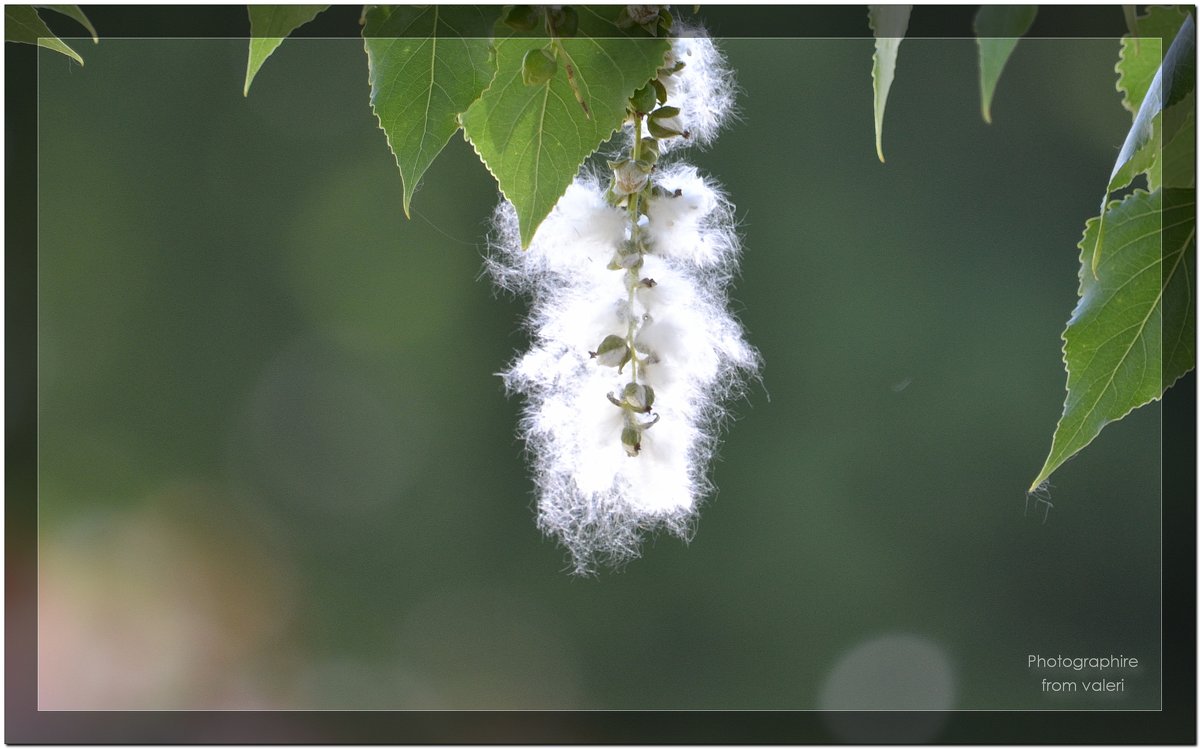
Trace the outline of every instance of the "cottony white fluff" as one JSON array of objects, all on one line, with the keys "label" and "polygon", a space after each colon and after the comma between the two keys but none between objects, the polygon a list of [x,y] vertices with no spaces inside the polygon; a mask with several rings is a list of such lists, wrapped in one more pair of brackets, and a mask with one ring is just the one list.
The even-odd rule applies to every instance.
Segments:
[{"label": "cottony white fluff", "polygon": [[680,27],[664,63],[664,69],[669,70],[679,61],[685,66],[677,72],[659,77],[667,92],[666,105],[678,107],[681,111],[679,116],[661,122],[665,127],[690,134],[688,138],[674,137],[660,141],[660,152],[666,153],[680,147],[691,145],[707,146],[714,140],[719,130],[733,114],[736,86],[733,74],[721,52],[701,27]]},{"label": "cottony white fluff", "polygon": [[[726,307],[724,287],[735,267],[739,250],[728,201],[692,167],[675,167],[656,175],[656,182],[668,193],[652,199],[644,229],[650,246],[641,275],[655,280],[656,286],[637,290],[631,310],[622,272],[607,267],[628,231],[628,213],[605,203],[602,185],[594,178],[577,179],[537,231],[528,250],[521,250],[516,214],[506,201],[498,208],[488,270],[500,287],[533,294],[529,323],[533,347],[501,374],[509,390],[527,396],[522,432],[531,451],[538,488],[538,526],[559,539],[571,552],[577,572],[587,572],[595,562],[619,563],[636,555],[643,532],[661,529],[686,537],[699,501],[711,488],[706,475],[724,412],[723,404],[756,370],[759,357]],[[658,359],[639,371],[640,382],[654,388],[658,423],[644,434],[640,455],[628,457],[620,441],[624,413],[605,398],[629,382],[629,373],[598,365],[589,355],[607,335],[625,336],[630,314],[641,322],[636,340]]]}]

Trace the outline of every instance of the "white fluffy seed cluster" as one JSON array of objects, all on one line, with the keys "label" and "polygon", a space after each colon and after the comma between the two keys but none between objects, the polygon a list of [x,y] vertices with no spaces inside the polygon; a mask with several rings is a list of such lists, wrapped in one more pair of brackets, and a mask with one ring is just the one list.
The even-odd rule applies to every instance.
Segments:
[{"label": "white fluffy seed cluster", "polygon": [[[623,273],[610,269],[610,263],[631,235],[629,212],[605,201],[605,183],[592,174],[578,177],[538,229],[527,251],[521,249],[515,210],[505,201],[497,208],[488,270],[499,286],[533,296],[529,321],[533,347],[501,374],[510,392],[522,393],[528,401],[520,429],[532,455],[539,494],[538,525],[569,549],[576,572],[587,573],[597,564],[619,564],[637,555],[644,532],[666,530],[687,539],[700,500],[712,490],[707,474],[727,402],[757,370],[758,354],[744,339],[740,323],[728,312],[725,287],[735,272],[739,252],[732,207],[717,187],[690,165],[660,161],[651,178],[656,187],[638,231],[648,249],[639,275],[655,283],[638,287],[631,297]],[[681,108],[680,120],[695,142],[708,142],[733,103],[729,72],[711,40],[692,37],[674,41],[674,56],[686,66],[665,79],[671,105]],[[630,375],[599,364],[590,352],[610,334],[625,338],[632,319],[637,352],[648,363],[638,368],[641,383],[654,389],[653,412],[659,417],[632,458],[621,443],[625,412],[606,397],[620,394]]]},{"label": "white fluffy seed cluster", "polygon": [[671,138],[660,143],[660,152],[666,153],[681,147],[693,145],[704,147],[710,145],[723,125],[735,114],[734,108],[736,87],[733,75],[720,51],[702,29],[681,25],[677,30],[679,37],[673,40],[672,47],[667,55],[664,67],[669,69],[682,62],[683,66],[677,73],[660,78],[668,94],[667,103],[681,108],[680,116],[661,121],[662,126],[689,134],[684,138]]}]

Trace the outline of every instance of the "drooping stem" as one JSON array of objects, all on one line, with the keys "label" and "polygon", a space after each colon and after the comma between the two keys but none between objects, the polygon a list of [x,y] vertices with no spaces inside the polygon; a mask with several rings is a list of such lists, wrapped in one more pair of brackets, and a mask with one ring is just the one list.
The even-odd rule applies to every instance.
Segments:
[{"label": "drooping stem", "polygon": [[[635,293],[638,281],[634,267],[626,270],[626,284],[628,288],[628,317],[626,341],[630,354],[631,382],[636,385],[638,381],[638,355],[635,345],[636,321],[634,314]],[[639,216],[640,190],[630,195],[628,208],[631,224],[631,241],[640,254],[642,248],[640,236]],[[642,137],[642,115],[634,113],[634,139],[631,151],[631,158],[636,163],[641,159]]]},{"label": "drooping stem", "polygon": [[[629,211],[632,222],[631,239],[640,246],[639,230],[640,229],[638,220],[639,216],[640,190],[630,196],[629,205]],[[634,140],[631,151],[631,157],[634,162],[640,161],[642,154],[642,114],[634,114],[635,129],[634,134]]]}]

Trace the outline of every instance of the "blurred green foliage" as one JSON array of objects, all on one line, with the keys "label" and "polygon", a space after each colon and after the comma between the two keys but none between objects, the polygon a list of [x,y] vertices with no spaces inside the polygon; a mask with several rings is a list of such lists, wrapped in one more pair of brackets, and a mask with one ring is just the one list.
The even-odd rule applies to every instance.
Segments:
[{"label": "blurred green foliage", "polygon": [[[40,58],[39,305],[40,529],[43,555],[121,543],[119,532],[76,546],[78,529],[164,516],[223,570],[230,548],[253,547],[240,588],[225,574],[179,574],[178,586],[216,581],[196,594],[274,624],[239,651],[235,670],[184,681],[178,706],[640,708],[814,708],[839,659],[856,646],[894,632],[919,636],[946,656],[956,708],[1157,707],[1159,702],[1159,405],[1138,410],[1056,474],[1052,508],[1024,497],[1029,468],[1044,456],[1064,394],[1059,335],[1075,295],[1078,237],[1129,123],[1113,85],[1116,40],[1024,40],[1008,63],[993,126],[979,120],[975,41],[908,39],[888,110],[888,164],[872,151],[870,40],[730,40],[723,44],[742,85],[742,120],[696,161],[725,185],[738,207],[747,250],[733,303],[766,361],[764,384],[741,403],[713,474],[720,493],[708,503],[690,546],[665,538],[623,571],[583,580],[564,575],[564,554],[537,534],[522,447],[514,436],[520,403],[505,398],[496,373],[524,346],[523,301],[498,296],[479,275],[495,184],[466,144],[454,138],[426,179],[412,220],[403,219],[401,180],[371,110],[362,41],[290,39],[242,97],[245,40],[103,40],[83,69],[48,51]],[[1107,701],[1043,697],[1027,653],[1141,657],[1126,693]],[[169,544],[129,545],[132,564],[185,570]],[[172,652],[188,645],[186,632],[144,645]],[[155,618],[154,598],[145,599],[126,616]],[[114,633],[97,627],[86,646],[104,647]],[[129,594],[121,580],[106,580],[116,597]],[[209,637],[250,636],[228,627]]]}]

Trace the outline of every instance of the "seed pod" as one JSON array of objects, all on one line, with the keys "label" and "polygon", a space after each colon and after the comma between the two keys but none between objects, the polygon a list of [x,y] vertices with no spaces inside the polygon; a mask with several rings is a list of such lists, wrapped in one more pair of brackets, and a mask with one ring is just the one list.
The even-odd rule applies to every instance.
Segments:
[{"label": "seed pod", "polygon": [[648,130],[652,136],[662,138],[682,135],[686,137],[686,133],[683,132],[679,122],[680,108],[673,106],[663,106],[650,113],[647,119]]},{"label": "seed pod", "polygon": [[656,138],[662,139],[680,136],[684,136],[684,133],[664,125],[658,121],[650,119],[647,124],[649,132]]},{"label": "seed pod", "polygon": [[640,192],[648,183],[651,165],[642,161],[624,160],[615,164],[612,190],[619,195],[629,195]]},{"label": "seed pod", "polygon": [[552,79],[557,71],[557,61],[551,52],[546,48],[529,50],[524,56],[522,68],[522,78],[526,86],[542,85]]},{"label": "seed pod", "polygon": [[571,37],[575,36],[578,30],[578,14],[576,10],[569,6],[564,6],[550,12],[550,24],[556,36],[565,37]]},{"label": "seed pod", "polygon": [[625,386],[622,395],[623,400],[634,410],[643,413],[650,413],[654,400],[654,393],[653,388],[640,384],[630,383]]},{"label": "seed pod", "polygon": [[527,5],[515,5],[509,11],[504,20],[505,24],[518,31],[532,31],[538,24],[538,13],[533,6]]},{"label": "seed pod", "polygon": [[638,25],[645,25],[654,23],[658,20],[660,11],[660,6],[656,5],[627,5],[625,11],[632,22]]},{"label": "seed pod", "polygon": [[631,457],[637,457],[641,449],[641,435],[638,429],[630,427],[626,427],[622,430],[621,437],[621,442],[627,454]]},{"label": "seed pod", "polygon": [[658,162],[659,152],[657,142],[654,138],[644,137],[641,141],[640,151],[639,156],[640,160],[652,167]]},{"label": "seed pod", "polygon": [[663,83],[657,78],[651,80],[650,84],[653,86],[656,92],[657,101],[661,104],[666,102],[668,98],[668,93]]},{"label": "seed pod", "polygon": [[678,117],[681,111],[678,107],[672,106],[663,106],[650,113],[650,118],[654,120],[664,120]]},{"label": "seed pod", "polygon": [[623,337],[615,335],[608,335],[600,344],[595,351],[589,351],[590,357],[594,359],[602,366],[611,366],[621,368],[630,360],[631,356],[628,345]]},{"label": "seed pod", "polygon": [[665,7],[659,12],[658,23],[658,28],[664,32],[669,32],[673,26],[673,18],[670,12]]}]

